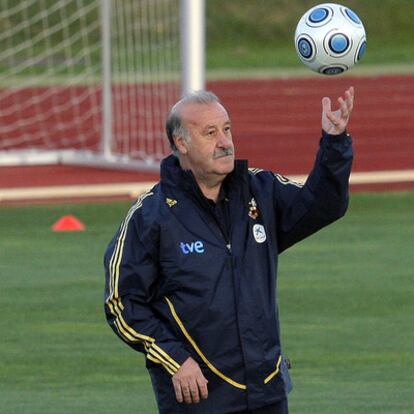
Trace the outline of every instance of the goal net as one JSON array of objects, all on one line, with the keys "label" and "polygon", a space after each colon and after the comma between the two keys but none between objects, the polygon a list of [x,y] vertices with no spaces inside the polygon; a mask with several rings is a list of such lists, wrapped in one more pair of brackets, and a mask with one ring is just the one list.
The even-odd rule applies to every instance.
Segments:
[{"label": "goal net", "polygon": [[0,165],[59,162],[96,164],[107,163],[119,167],[156,168],[161,158],[169,152],[168,143],[164,133],[164,120],[169,107],[180,96],[180,0],[0,0],[0,127]]}]

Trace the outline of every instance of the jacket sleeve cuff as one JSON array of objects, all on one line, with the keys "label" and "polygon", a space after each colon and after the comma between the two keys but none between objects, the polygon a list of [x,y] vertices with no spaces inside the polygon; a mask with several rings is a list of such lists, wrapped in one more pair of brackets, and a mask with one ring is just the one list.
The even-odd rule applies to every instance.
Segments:
[{"label": "jacket sleeve cuff", "polygon": [[349,133],[348,133],[346,129],[345,131],[338,135],[333,135],[326,133],[323,129],[322,132],[322,141],[327,143],[334,142],[340,142],[345,141],[351,138]]},{"label": "jacket sleeve cuff", "polygon": [[174,346],[172,349],[166,350],[165,347],[161,347],[155,343],[153,343],[147,349],[146,355],[149,360],[155,363],[160,364],[172,375],[176,373],[184,362],[191,356],[190,353],[183,348]]}]

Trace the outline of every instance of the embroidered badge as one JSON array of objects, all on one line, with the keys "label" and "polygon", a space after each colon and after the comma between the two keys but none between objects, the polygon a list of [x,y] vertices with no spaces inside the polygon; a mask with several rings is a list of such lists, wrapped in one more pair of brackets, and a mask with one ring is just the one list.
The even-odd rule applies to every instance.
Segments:
[{"label": "embroidered badge", "polygon": [[266,234],[264,226],[260,224],[255,224],[253,227],[253,234],[255,239],[257,243],[262,243],[266,241]]},{"label": "embroidered badge", "polygon": [[249,211],[248,213],[249,217],[250,217],[255,220],[256,219],[258,218],[259,214],[259,210],[258,210],[256,202],[254,198],[253,197],[249,203]]},{"label": "embroidered badge", "polygon": [[166,200],[165,200],[167,205],[171,208],[172,207],[176,204],[177,204],[177,200],[175,200],[170,198],[166,198]]}]

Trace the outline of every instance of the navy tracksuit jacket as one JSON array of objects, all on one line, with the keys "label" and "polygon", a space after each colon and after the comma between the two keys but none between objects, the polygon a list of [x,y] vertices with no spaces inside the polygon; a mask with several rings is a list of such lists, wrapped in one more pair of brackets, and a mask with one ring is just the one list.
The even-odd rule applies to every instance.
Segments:
[{"label": "navy tracksuit jacket", "polygon": [[[115,332],[134,349],[145,353],[160,413],[188,413],[223,414],[266,406],[286,397],[289,379],[282,356],[276,295],[276,281],[278,253],[342,216],[348,206],[348,183],[352,160],[351,138],[344,134],[339,136],[326,135],[322,138],[314,167],[304,186],[292,182],[280,175],[258,169],[247,169],[247,161],[236,161],[235,170],[228,178],[226,199],[231,217],[228,237],[205,205],[192,173],[181,169],[176,158],[171,155],[162,162],[160,183],[139,198],[129,212],[109,246],[105,255],[106,279],[105,308],[108,322]],[[176,402],[171,377],[190,355],[197,361],[208,381],[209,397],[198,404],[180,404]]]}]

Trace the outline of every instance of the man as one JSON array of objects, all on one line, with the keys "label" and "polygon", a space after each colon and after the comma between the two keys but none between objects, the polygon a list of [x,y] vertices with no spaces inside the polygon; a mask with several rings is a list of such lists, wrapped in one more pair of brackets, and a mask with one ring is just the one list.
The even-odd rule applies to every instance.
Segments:
[{"label": "man", "polygon": [[338,99],[339,109],[332,112],[329,98],[322,99],[322,126],[323,134],[314,167],[303,187],[282,176],[258,169],[248,169],[246,161],[235,161],[230,119],[226,110],[215,95],[209,92],[198,92],[184,97],[169,112],[166,127],[173,154],[162,161],[160,183],[139,198],[128,214],[106,252],[105,261],[107,279],[105,308],[109,324],[122,339],[135,349],[145,354],[160,413],[225,414],[229,413],[288,414],[287,398],[290,382],[281,348],[276,293],[277,257],[282,251],[345,214],[348,202],[348,182],[352,160],[351,139],[346,130],[353,106],[354,90],[350,88]]}]

